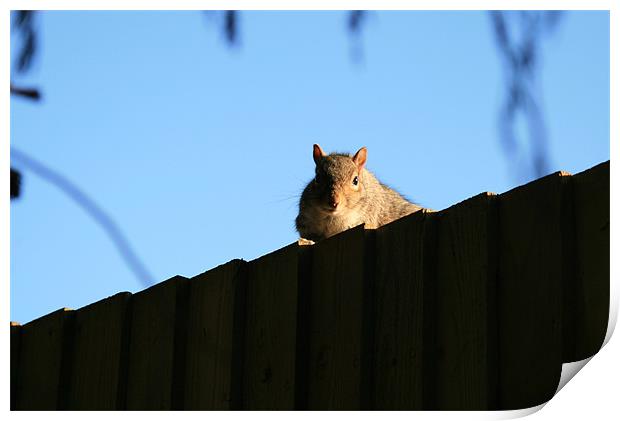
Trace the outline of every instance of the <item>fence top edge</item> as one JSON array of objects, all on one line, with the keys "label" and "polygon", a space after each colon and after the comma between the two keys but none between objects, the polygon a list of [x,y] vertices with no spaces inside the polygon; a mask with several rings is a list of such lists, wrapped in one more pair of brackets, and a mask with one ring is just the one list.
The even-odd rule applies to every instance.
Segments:
[{"label": "fence top edge", "polygon": [[[573,177],[570,173],[563,171],[556,171],[547,175],[513,188],[499,195],[491,192],[483,192],[450,206],[440,211],[425,208],[378,228],[379,231],[402,219],[423,219],[428,216],[441,215],[451,210],[477,200],[490,199],[511,196],[515,193],[525,191],[530,188],[548,183],[552,180]],[[118,293],[80,308],[85,308],[120,295],[139,295],[154,288],[162,288],[175,283],[183,283],[190,280],[186,277],[178,275],[157,283],[134,294],[123,292]],[[37,323],[45,319],[61,316],[71,315],[75,310],[64,307],[36,318],[22,325],[20,322],[11,321],[9,326],[26,326]],[[378,231],[374,229],[367,229],[362,224],[344,231],[316,244],[333,241],[344,236],[353,236],[361,232],[363,239],[366,233]],[[190,278],[192,279],[201,278],[210,272],[217,270],[227,265],[237,265],[241,267],[250,263],[242,259],[233,259],[225,263],[209,269]],[[256,261],[289,248],[304,249],[308,245],[301,245],[296,241],[292,243],[252,260]],[[606,160],[576,174],[578,176],[597,170],[603,170],[610,167],[610,160]]]},{"label": "fence top edge", "polygon": [[496,199],[499,195],[497,193],[491,192],[486,191],[478,194],[454,204],[436,213],[441,216],[462,210],[460,209],[468,208],[474,206],[481,206],[489,203]]},{"label": "fence top edge", "polygon": [[123,291],[112,295],[94,302],[85,305],[74,311],[78,312],[78,313],[89,310],[95,306],[111,301],[123,298],[123,299],[128,300],[133,294],[127,291]]},{"label": "fence top edge", "polygon": [[163,288],[167,288],[173,284],[185,283],[189,279],[180,275],[175,275],[163,281],[157,283],[149,287],[143,289],[132,295],[135,296],[140,296],[146,293],[159,289]]},{"label": "fence top edge", "polygon": [[65,307],[56,310],[38,317],[24,324],[25,327],[30,327],[39,323],[55,317],[65,317],[75,312],[75,310]]},{"label": "fence top edge", "polygon": [[500,199],[508,198],[517,195],[521,194],[531,189],[536,189],[554,182],[561,183],[573,177],[573,175],[568,172],[564,171],[557,171],[536,179],[524,184],[515,187],[509,190],[498,195]]},{"label": "fence top edge", "polygon": [[581,179],[590,176],[594,174],[606,173],[608,174],[610,170],[610,162],[608,159],[607,161],[600,163],[589,168],[574,175],[574,178]]},{"label": "fence top edge", "polygon": [[222,270],[227,267],[235,267],[240,268],[249,263],[243,259],[236,258],[214,267],[206,270],[197,274],[188,279],[191,281],[198,280],[205,278],[209,278],[211,273]]}]

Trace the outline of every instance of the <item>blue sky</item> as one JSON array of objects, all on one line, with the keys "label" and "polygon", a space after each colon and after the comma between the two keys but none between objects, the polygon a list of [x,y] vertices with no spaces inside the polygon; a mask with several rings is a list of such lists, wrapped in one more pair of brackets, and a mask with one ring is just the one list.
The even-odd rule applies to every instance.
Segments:
[{"label": "blue sky", "polygon": [[[363,53],[360,61],[352,59],[352,39],[346,30],[345,12],[241,12],[239,46],[227,47],[217,17],[209,19],[199,12],[58,12],[42,12],[37,20],[41,46],[32,71],[12,77],[16,83],[39,86],[44,96],[38,104],[14,97],[10,100],[11,144],[60,172],[92,197],[118,223],[157,283],[177,274],[190,277],[234,258],[252,259],[296,241],[294,221],[299,193],[313,176],[312,143],[319,143],[327,151],[355,151],[362,146],[369,147],[367,167],[383,181],[424,206],[439,210],[484,191],[503,192],[529,180],[516,174],[499,143],[497,115],[505,95],[505,76],[487,12],[375,12],[369,16],[359,41]],[[11,319],[23,323],[62,307],[77,308],[121,291],[135,292],[143,288],[99,225],[55,187],[31,173],[14,159],[11,164],[23,172],[23,196],[10,204]],[[609,13],[566,11],[556,29],[541,40],[538,85],[549,138],[549,169],[577,173],[609,158]]]}]

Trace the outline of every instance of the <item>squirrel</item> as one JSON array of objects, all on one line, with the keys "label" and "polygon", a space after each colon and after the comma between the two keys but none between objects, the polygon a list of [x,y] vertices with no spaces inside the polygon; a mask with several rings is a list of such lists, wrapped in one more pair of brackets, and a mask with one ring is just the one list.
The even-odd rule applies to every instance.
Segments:
[{"label": "squirrel", "polygon": [[397,192],[379,181],[365,166],[367,158],[367,147],[362,147],[353,155],[338,153],[326,154],[318,144],[313,144],[313,157],[315,164],[315,178],[307,184],[301,195],[299,203],[299,213],[295,221],[296,228],[301,236],[298,244],[311,244],[361,224],[370,229],[377,228],[388,223],[422,209],[419,205],[410,202]]}]

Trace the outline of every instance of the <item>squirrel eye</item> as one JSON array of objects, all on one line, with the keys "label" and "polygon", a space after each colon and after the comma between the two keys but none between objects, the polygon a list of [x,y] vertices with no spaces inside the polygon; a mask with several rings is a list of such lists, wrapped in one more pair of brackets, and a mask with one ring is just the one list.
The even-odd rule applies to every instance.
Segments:
[{"label": "squirrel eye", "polygon": [[358,184],[358,176],[355,176],[353,179],[352,184],[353,182],[353,185],[357,186]]}]

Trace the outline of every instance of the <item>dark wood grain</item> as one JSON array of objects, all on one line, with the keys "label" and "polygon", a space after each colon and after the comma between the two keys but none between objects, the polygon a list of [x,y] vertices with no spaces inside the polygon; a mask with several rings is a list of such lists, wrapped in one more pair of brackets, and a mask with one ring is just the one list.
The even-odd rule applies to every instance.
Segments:
[{"label": "dark wood grain", "polygon": [[173,371],[175,364],[175,337],[177,294],[188,280],[178,275],[168,280],[133,295],[131,299],[131,337],[129,346],[127,384],[126,407],[132,410],[160,410],[172,408],[173,382]]},{"label": "dark wood grain", "polygon": [[10,409],[13,410],[17,409],[17,404],[18,382],[20,377],[19,370],[19,365],[21,342],[21,334],[22,326],[17,322],[10,322]]},{"label": "dark wood grain", "polygon": [[494,400],[493,391],[488,389],[488,382],[496,373],[493,356],[488,354],[497,352],[495,340],[490,324],[494,323],[495,296],[488,293],[495,289],[497,262],[495,251],[497,244],[497,219],[494,194],[483,193],[436,214],[437,220],[438,249],[436,263],[436,286],[438,293],[435,307],[423,315],[436,319],[437,341],[436,406],[443,410],[486,410]]},{"label": "dark wood grain", "polygon": [[185,378],[184,409],[195,410],[211,410],[240,409],[241,380],[243,359],[242,339],[245,320],[244,312],[245,302],[245,289],[247,274],[247,263],[241,260],[234,260],[195,277],[190,280],[187,332],[187,343],[185,365]]},{"label": "dark wood grain", "polygon": [[593,356],[601,347],[606,335],[609,315],[610,267],[610,165],[608,161],[573,177],[575,219],[576,271],[576,282],[574,290],[574,308],[570,309],[575,313],[575,352],[572,359],[579,360]]},{"label": "dark wood grain", "polygon": [[126,321],[127,307],[131,294],[126,292],[118,294],[75,311],[75,329],[73,337],[74,356],[72,360],[71,375],[67,403],[67,409],[88,410],[108,410],[119,409],[119,385],[125,379],[121,379],[121,360],[123,356],[123,331]]},{"label": "dark wood grain", "polygon": [[310,410],[354,410],[361,408],[362,384],[361,386],[363,350],[364,286],[365,238],[363,225],[322,241],[313,247],[310,293],[309,347],[307,405]]},{"label": "dark wood grain", "polygon": [[298,244],[294,244],[250,262],[248,266],[248,279],[246,309],[245,358],[243,388],[243,408],[257,410],[291,410],[295,408],[295,366],[297,315]]},{"label": "dark wood grain", "polygon": [[423,384],[423,294],[424,272],[423,268],[424,248],[424,225],[427,215],[421,211],[380,228],[376,231],[376,256],[375,311],[376,317],[374,354],[374,408],[381,410],[423,410],[422,390]]},{"label": "dark wood grain", "polygon": [[562,311],[562,236],[561,232],[562,210],[562,185],[567,173],[556,173],[503,194],[499,198],[499,274],[497,286],[499,373],[499,404],[501,409],[518,409],[532,407],[548,401],[554,394],[559,382],[562,366],[562,339],[561,335]]},{"label": "dark wood grain", "polygon": [[20,349],[19,368],[19,376],[16,409],[35,410],[53,410],[58,409],[61,397],[63,366],[62,368],[65,342],[65,337],[69,319],[74,311],[67,309],[61,309],[25,324],[22,328]]}]

